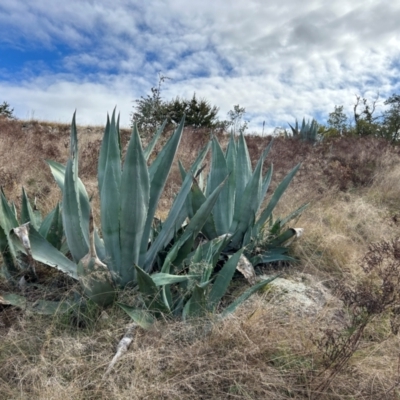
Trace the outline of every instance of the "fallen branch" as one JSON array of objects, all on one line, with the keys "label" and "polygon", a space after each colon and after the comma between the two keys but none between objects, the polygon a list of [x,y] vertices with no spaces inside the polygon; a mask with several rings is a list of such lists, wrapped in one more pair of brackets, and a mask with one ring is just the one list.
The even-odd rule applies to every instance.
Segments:
[{"label": "fallen branch", "polygon": [[133,339],[134,332],[137,326],[136,322],[131,324],[129,325],[127,330],[125,334],[118,344],[116,353],[108,366],[108,367],[104,375],[103,374],[103,379],[107,377],[110,373],[113,368],[118,361],[127,351]]}]

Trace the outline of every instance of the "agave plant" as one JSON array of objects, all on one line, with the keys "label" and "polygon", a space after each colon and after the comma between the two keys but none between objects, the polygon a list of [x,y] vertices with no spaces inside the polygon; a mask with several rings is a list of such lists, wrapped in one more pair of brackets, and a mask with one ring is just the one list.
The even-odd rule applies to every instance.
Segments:
[{"label": "agave plant", "polygon": [[[300,166],[300,163],[294,167],[276,188],[265,208],[261,211],[272,177],[273,168],[272,164],[264,177],[262,173],[263,165],[272,145],[272,141],[263,152],[253,171],[245,139],[242,133],[236,143],[232,134],[226,152],[223,152],[217,139],[213,138],[212,147],[212,159],[205,192],[203,192],[200,182],[195,181],[187,202],[188,214],[192,215],[206,200],[209,195],[225,176],[229,174],[227,185],[223,188],[211,214],[205,223],[202,232],[209,240],[224,234],[231,234],[231,240],[226,249],[231,253],[245,247],[245,254],[250,257],[253,265],[275,261],[292,259],[286,255],[288,249],[282,246],[285,242],[296,235],[298,231],[286,227],[287,223],[299,215],[308,205],[304,204],[284,219],[279,219],[272,224],[272,213]],[[255,255],[253,250],[255,242],[264,242],[265,251]],[[183,178],[188,177],[181,164],[181,173]]]},{"label": "agave plant", "polygon": [[[46,258],[50,264],[54,266],[61,260],[66,261],[66,269],[71,267],[66,257],[61,253],[58,257],[54,257],[62,247],[63,235],[63,230],[61,214],[61,209],[59,203],[43,220],[39,211],[33,209],[24,188],[22,188],[22,193],[21,210],[19,218],[17,214],[15,205],[7,201],[5,194],[1,189],[0,198],[0,251],[3,259],[3,263],[1,267],[1,272],[8,280],[12,281],[30,269],[28,272],[34,272],[32,264],[18,251],[22,249],[26,253],[22,244],[15,233],[18,228],[29,229],[32,238],[31,240],[35,249],[35,258],[42,263]],[[47,243],[55,250],[46,256],[46,253],[36,247],[41,244]]]},{"label": "agave plant", "polygon": [[309,121],[305,122],[305,118],[303,118],[302,124],[300,129],[297,119],[296,122],[295,127],[289,124],[292,130],[293,137],[298,138],[302,140],[311,142],[316,143],[322,141],[323,137],[318,134],[318,123],[314,118],[311,122]]},{"label": "agave plant", "polygon": [[[98,182],[100,198],[100,213],[103,241],[97,234],[95,240],[97,253],[102,263],[106,264],[111,273],[115,285],[122,288],[130,284],[136,283],[136,265],[150,273],[155,265],[158,254],[167,247],[187,217],[185,202],[192,185],[192,176],[198,168],[209,149],[209,144],[199,154],[176,197],[168,216],[155,238],[152,225],[158,202],[167,179],[183,130],[184,119],[180,124],[168,142],[148,168],[147,163],[150,153],[162,131],[162,126],[147,149],[142,149],[137,128],[134,126],[124,162],[122,160],[118,124],[114,113],[110,122],[108,118],[100,153],[98,171]],[[54,162],[48,162],[55,178],[63,192],[63,219],[66,238],[72,256],[76,264],[89,253],[89,200],[86,190],[78,177],[77,138],[74,116],[71,132],[71,155],[66,167]],[[206,216],[213,206],[222,188],[222,184],[210,198],[207,204],[197,215],[197,224],[189,224],[185,232],[188,237],[195,237],[201,228]]]},{"label": "agave plant", "polygon": [[[167,218],[155,235],[153,221],[159,199],[166,182],[183,130],[184,119],[162,150],[148,168],[147,161],[152,150],[163,129],[163,125],[158,131],[149,146],[143,151],[136,125],[134,127],[123,163],[118,124],[114,111],[111,121],[108,117],[99,157],[98,175],[102,240],[94,228],[90,232],[90,206],[88,194],[78,175],[78,146],[77,133],[74,115],[71,127],[71,143],[70,158],[65,166],[50,160],[48,163],[55,178],[63,193],[62,206],[62,218],[66,240],[72,261],[67,258],[32,227],[30,233],[32,258],[51,266],[55,266],[81,282],[86,294],[104,304],[112,301],[113,295],[109,284],[103,285],[91,275],[106,267],[110,274],[114,287],[122,288],[136,283],[136,265],[148,273],[152,271],[159,257],[160,252],[164,251],[181,227],[187,216],[185,202],[192,185],[192,176],[205,157],[210,145],[205,146],[195,161],[174,202]],[[166,259],[172,263],[178,255],[191,251],[191,244],[201,229],[216,201],[224,183],[221,183],[192,219],[184,233],[175,244]],[[19,225],[9,204],[3,207],[8,216],[4,220],[9,222],[4,232],[9,232],[11,227]],[[13,244],[22,252],[27,250],[14,238]],[[106,289],[110,300],[106,301],[101,295]]]},{"label": "agave plant", "polygon": [[[185,319],[203,316],[216,313],[220,301],[225,294],[235,273],[239,261],[244,249],[240,249],[228,259],[217,273],[214,273],[223,250],[231,238],[228,234],[200,244],[190,256],[190,263],[187,275],[177,275],[173,276],[163,272],[150,275],[137,266],[138,285],[139,291],[142,296],[143,303],[141,307],[132,307],[122,303],[118,304],[140,327],[147,328],[154,322],[156,316],[162,313],[181,317]],[[233,312],[242,303],[255,292],[269,283],[277,276],[256,283],[222,311],[221,316],[223,317]]]}]

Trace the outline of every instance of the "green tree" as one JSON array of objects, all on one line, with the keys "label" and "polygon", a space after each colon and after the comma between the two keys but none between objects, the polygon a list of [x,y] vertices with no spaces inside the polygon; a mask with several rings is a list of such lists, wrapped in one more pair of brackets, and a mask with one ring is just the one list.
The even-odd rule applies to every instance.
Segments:
[{"label": "green tree", "polygon": [[209,101],[203,98],[201,99],[197,99],[195,92],[191,100],[183,99],[178,97],[171,101],[165,103],[165,110],[171,121],[177,123],[181,120],[184,113],[186,114],[186,125],[196,128],[214,128],[218,123],[218,118],[217,116],[219,109],[216,105],[212,106]]},{"label": "green tree", "polygon": [[136,122],[140,131],[145,133],[154,132],[157,127],[161,125],[167,116],[167,114],[164,101],[162,100],[161,93],[163,83],[170,78],[167,77],[160,74],[159,77],[158,86],[151,88],[151,93],[144,97],[142,95],[140,99],[135,101],[136,105],[134,106],[134,110],[131,115],[131,123]]},{"label": "green tree", "polygon": [[355,131],[358,136],[366,136],[370,135],[375,136],[381,136],[381,125],[379,124],[379,120],[380,116],[374,116],[376,109],[376,104],[379,98],[379,93],[374,101],[370,105],[367,99],[357,95],[356,98],[356,102],[353,109],[354,109]]},{"label": "green tree", "polygon": [[131,115],[131,123],[136,122],[140,131],[146,134],[152,132],[167,119],[169,123],[179,124],[184,114],[186,115],[186,126],[191,126],[197,128],[203,127],[208,128],[215,128],[219,123],[217,116],[219,109],[217,106],[213,106],[205,98],[197,99],[195,92],[190,100],[178,97],[170,101],[164,101],[161,95],[162,86],[165,81],[170,78],[160,75],[157,87],[152,87],[150,94],[135,101],[134,111]]},{"label": "green tree", "polygon": [[400,134],[400,95],[393,94],[383,103],[391,107],[383,113],[382,120],[382,130],[384,134],[387,138],[393,142],[398,141]]},{"label": "green tree", "polygon": [[14,109],[11,109],[9,104],[8,103],[4,101],[1,105],[0,103],[0,117],[4,117],[9,119],[13,119],[15,118],[13,114]]},{"label": "green tree", "polygon": [[240,107],[239,103],[238,105],[234,105],[234,108],[228,112],[228,116],[230,120],[231,121],[228,121],[227,125],[232,127],[234,131],[234,132],[239,134],[243,133],[247,130],[248,126],[248,122],[244,120],[244,116],[246,113],[245,107]]},{"label": "green tree", "polygon": [[343,105],[339,106],[335,105],[334,111],[329,114],[329,117],[327,121],[328,128],[329,134],[342,135],[345,131],[346,133],[348,127],[347,122],[347,117],[345,113],[343,111]]}]

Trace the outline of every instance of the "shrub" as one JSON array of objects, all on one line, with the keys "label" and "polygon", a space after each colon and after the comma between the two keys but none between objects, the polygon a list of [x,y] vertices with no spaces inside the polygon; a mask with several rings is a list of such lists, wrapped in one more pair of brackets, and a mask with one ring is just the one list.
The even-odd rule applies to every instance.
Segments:
[{"label": "shrub", "polygon": [[6,118],[9,119],[13,119],[15,118],[13,114],[14,109],[11,109],[9,104],[8,103],[4,101],[1,105],[0,103],[0,117]]}]

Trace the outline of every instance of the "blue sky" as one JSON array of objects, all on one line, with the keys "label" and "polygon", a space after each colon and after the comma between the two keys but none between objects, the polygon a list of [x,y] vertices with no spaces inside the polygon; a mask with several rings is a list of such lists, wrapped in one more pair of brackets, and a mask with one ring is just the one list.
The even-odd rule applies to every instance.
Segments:
[{"label": "blue sky", "polygon": [[159,72],[170,78],[163,86],[163,97],[168,100],[177,96],[190,98],[195,92],[220,108],[220,118],[225,119],[229,110],[236,104],[246,108],[250,131],[261,131],[264,120],[267,131],[304,117],[314,117],[324,123],[335,105],[342,105],[350,117],[356,94],[373,99],[379,91],[378,108],[383,106],[383,100],[393,93],[400,93],[400,28],[400,2],[372,0],[338,0],[330,2],[311,0],[284,0],[276,1],[252,0],[229,2],[222,0],[204,0],[192,3],[184,0],[158,0],[148,1],[126,0],[104,1],[69,0],[64,2],[45,0],[2,0],[0,4],[0,102],[7,101],[12,106],[17,117],[24,119],[34,118],[69,123],[75,108],[79,124],[104,124],[106,114],[116,106],[121,113],[121,125],[128,126],[134,100],[150,92],[150,88],[157,84]]}]

